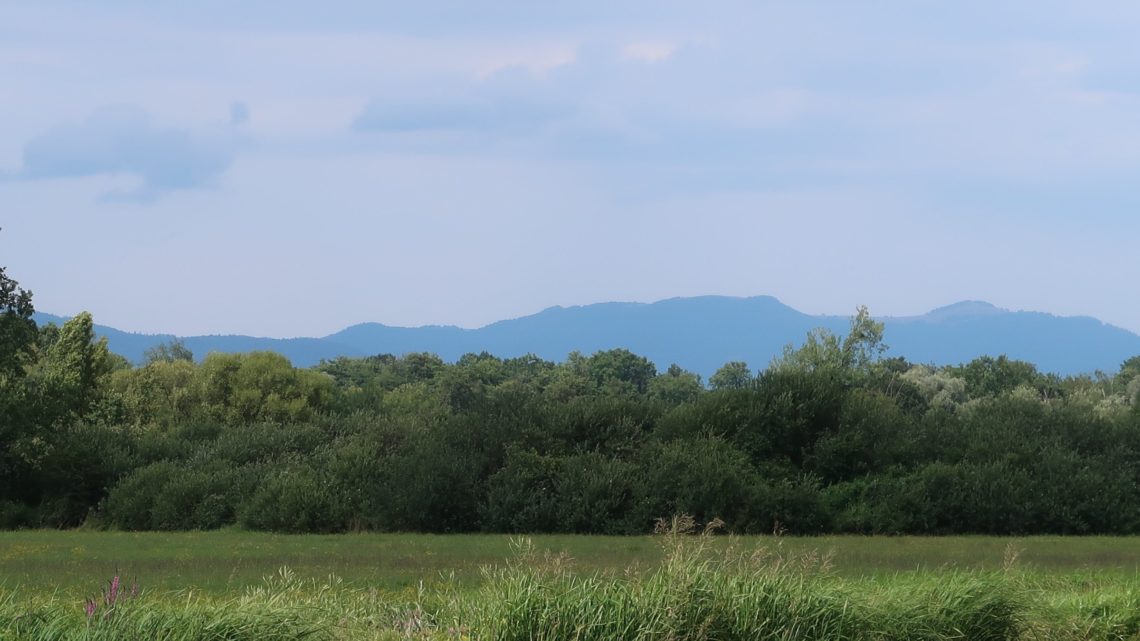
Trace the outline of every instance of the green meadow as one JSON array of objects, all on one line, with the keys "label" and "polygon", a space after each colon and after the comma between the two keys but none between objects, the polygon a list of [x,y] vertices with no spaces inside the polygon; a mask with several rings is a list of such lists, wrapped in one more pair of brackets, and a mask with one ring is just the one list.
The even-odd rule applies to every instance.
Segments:
[{"label": "green meadow", "polygon": [[[0,640],[157,639],[183,640],[340,639],[758,639],[1140,639],[1140,539],[1117,537],[813,537],[656,535],[643,537],[378,534],[282,535],[226,530],[167,534],[84,531],[21,531],[0,533]],[[120,576],[119,590],[109,597],[110,579]]]},{"label": "green meadow", "polygon": [[[192,589],[219,595],[256,586],[285,566],[299,578],[323,580],[331,576],[356,587],[396,590],[446,580],[470,587],[480,583],[486,566],[501,566],[513,557],[512,536],[485,534],[440,535],[406,534],[286,535],[231,530],[175,533],[33,530],[0,532],[0,574],[5,588],[39,592],[83,592],[117,573],[152,589]],[[894,574],[948,570],[997,571],[1010,562],[1043,575],[1109,576],[1123,579],[1140,576],[1140,537],[983,537],[880,537],[824,536],[819,537],[717,536],[708,543],[713,548],[733,547],[748,554],[757,549],[777,549],[792,555],[812,553],[829,558],[832,572],[847,578],[890,576]],[[624,571],[628,568],[650,569],[662,561],[662,549],[658,537],[528,535],[539,553],[567,555],[580,572]]]}]

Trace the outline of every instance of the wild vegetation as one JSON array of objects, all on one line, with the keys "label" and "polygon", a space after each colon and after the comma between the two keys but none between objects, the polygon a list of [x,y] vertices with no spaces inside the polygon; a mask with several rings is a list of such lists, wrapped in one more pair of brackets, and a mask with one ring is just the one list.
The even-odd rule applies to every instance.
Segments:
[{"label": "wild vegetation", "polygon": [[[1085,539],[1101,569],[1056,572],[1017,562],[1011,552],[995,564],[992,539],[934,540],[948,568],[905,548],[907,539],[845,539],[846,554],[858,557],[860,544],[879,547],[860,561],[838,560],[816,546],[830,540],[688,536],[695,520],[674,520],[656,539],[567,539],[556,548],[604,549],[609,561],[599,563],[543,554],[526,538],[508,563],[482,563],[501,537],[442,538],[402,535],[375,553],[374,575],[346,580],[327,574],[329,559],[319,558],[302,577],[285,568],[266,581],[250,582],[291,546],[317,550],[319,537],[280,537],[241,530],[295,533],[345,531],[647,533],[662,515],[687,513],[736,533],[1140,534],[1140,358],[1130,359],[1113,375],[1060,378],[999,356],[941,369],[884,357],[883,329],[861,308],[845,337],[817,331],[755,375],[745,363],[727,363],[707,383],[674,365],[661,373],[646,359],[622,349],[570,355],[563,363],[471,353],[452,364],[426,353],[338,360],[301,370],[274,353],[208,354],[199,362],[178,342],[159,347],[136,366],[108,351],[85,313],[60,326],[35,326],[30,294],[0,272],[0,527],[86,527],[76,532],[8,532],[0,543],[0,639],[57,641],[138,638],[178,640],[345,639],[874,639],[1139,639],[1140,601],[1130,539]],[[340,566],[350,572],[369,567],[367,543],[356,537],[324,538],[353,548]],[[216,556],[224,549],[240,556],[210,561],[191,550],[171,551],[180,535]],[[132,534],[138,530],[220,530],[213,533]],[[400,554],[393,545],[430,545],[437,548]],[[216,584],[204,590],[191,578],[205,572]],[[253,552],[241,537],[271,538]],[[105,553],[128,546],[113,558],[87,554],[88,545]],[[162,539],[152,551],[138,538],[149,536]],[[917,569],[891,570],[922,556]],[[1081,546],[1065,539],[1066,555]]]},{"label": "wild vegetation", "polygon": [[720,517],[732,532],[851,533],[1140,534],[1140,356],[1110,374],[1060,378],[998,355],[942,369],[885,357],[882,327],[861,308],[845,337],[818,330],[756,374],[745,363],[727,363],[707,383],[674,365],[659,373],[653,362],[623,349],[571,355],[562,363],[470,353],[452,364],[426,353],[337,360],[300,370],[276,353],[208,354],[199,362],[177,342],[155,350],[137,367],[110,352],[94,337],[91,315],[80,314],[60,327],[34,325],[31,295],[0,271],[0,527],[72,527],[84,524],[130,530],[191,530],[230,526],[284,532],[347,531],[646,533],[659,516],[687,512],[703,522]]},{"label": "wild vegetation", "polygon": [[[0,535],[0,569],[6,572],[21,558],[57,580],[56,585],[0,585],[0,639],[64,640],[79,639],[259,640],[268,639],[474,639],[497,640],[629,639],[728,640],[738,639],[997,640],[1132,640],[1140,638],[1140,595],[1136,590],[1135,541],[1087,538],[1063,542],[1073,562],[1097,566],[1076,575],[1068,564],[1036,564],[1052,558],[1055,542],[1032,539],[1011,544],[1010,540],[967,538],[910,541],[920,548],[921,569],[898,572],[876,571],[897,560],[900,539],[847,537],[832,540],[690,535],[692,520],[677,519],[655,537],[637,537],[635,551],[596,537],[515,538],[509,552],[507,537],[396,535],[322,537],[350,554],[376,544],[398,554],[419,551],[388,565],[384,572],[406,572],[407,584],[367,575],[365,562],[346,567],[350,576],[307,575],[267,564],[301,550],[331,566],[329,551],[314,553],[315,535],[284,537],[244,532],[192,534],[131,534],[82,531],[46,533],[35,550],[18,547],[31,532]],[[194,567],[212,564],[225,573],[235,570],[226,545],[255,542],[263,556],[246,555],[268,578],[205,587],[179,570],[155,565],[157,551],[170,563],[183,553],[178,537],[195,537]],[[75,544],[87,543],[97,557],[118,559],[146,572],[109,575],[106,580],[60,574],[85,555]],[[477,559],[482,567],[459,576],[432,572],[438,554],[455,568]],[[943,565],[972,550],[980,552],[983,564]],[[146,539],[143,549],[118,547],[108,538]],[[1111,559],[1103,556],[1105,544],[1117,550]],[[477,541],[495,543],[491,556]],[[1119,562],[1131,557],[1131,575]]]},{"label": "wild vegetation", "polygon": [[[391,593],[411,592],[445,582],[467,589],[483,584],[485,566],[500,566],[515,556],[513,543],[519,535],[469,533],[442,535],[412,533],[280,534],[230,528],[210,531],[166,532],[135,532],[84,529],[0,531],[0,588],[16,589],[20,594],[64,594],[76,604],[92,594],[100,581],[119,574],[127,586],[137,582],[146,592],[190,590],[197,594],[234,595],[263,584],[264,579],[286,566],[298,580],[327,582],[331,574],[347,585]],[[1135,583],[1140,577],[1140,542],[1134,537],[1081,537],[1059,536],[1001,537],[972,535],[943,537],[910,536],[880,537],[833,535],[801,537],[768,535],[716,536],[702,543],[709,553],[750,555],[776,551],[787,557],[827,557],[829,572],[844,579],[874,578],[886,582],[901,574],[932,573],[947,569],[963,572],[994,572],[1015,564],[1041,577]],[[569,556],[574,571],[584,575],[648,571],[662,563],[664,549],[656,536],[539,534],[526,536],[533,546],[532,558]]]}]

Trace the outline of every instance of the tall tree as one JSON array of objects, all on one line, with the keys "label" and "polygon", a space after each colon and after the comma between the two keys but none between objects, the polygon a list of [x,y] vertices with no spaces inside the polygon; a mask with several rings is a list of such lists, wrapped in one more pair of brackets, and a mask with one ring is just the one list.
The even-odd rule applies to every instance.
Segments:
[{"label": "tall tree", "polygon": [[6,275],[4,267],[0,267],[0,385],[9,380],[22,378],[27,360],[32,356],[38,336],[35,322],[31,319],[34,312],[31,292],[20,288],[17,282]]},{"label": "tall tree", "polygon": [[96,340],[92,318],[89,313],[83,312],[68,320],[60,330],[58,337],[45,353],[37,366],[37,374],[43,385],[43,390],[49,395],[50,407],[45,407],[53,418],[57,419],[69,415],[84,417],[98,398],[100,382],[112,370],[112,362],[105,338]]},{"label": "tall tree", "polygon": [[0,497],[12,496],[12,490],[19,486],[19,480],[25,467],[25,455],[17,446],[19,439],[29,428],[29,408],[26,399],[26,365],[33,359],[38,335],[35,323],[32,319],[33,310],[31,293],[20,288],[17,282],[6,275],[4,267],[0,267]]},{"label": "tall tree", "polygon": [[797,348],[790,344],[785,347],[782,355],[773,359],[769,369],[808,372],[830,371],[842,372],[848,375],[859,372],[866,373],[872,364],[878,360],[888,347],[883,342],[884,323],[873,320],[866,306],[858,306],[856,315],[852,317],[848,334],[842,339],[826,328],[818,328],[808,332],[804,344]]},{"label": "tall tree", "polygon": [[884,323],[876,321],[871,317],[866,305],[860,305],[857,309],[857,313],[851,320],[849,332],[842,345],[843,356],[848,367],[859,370],[865,370],[874,362],[880,358],[887,349],[887,345],[883,344]]}]

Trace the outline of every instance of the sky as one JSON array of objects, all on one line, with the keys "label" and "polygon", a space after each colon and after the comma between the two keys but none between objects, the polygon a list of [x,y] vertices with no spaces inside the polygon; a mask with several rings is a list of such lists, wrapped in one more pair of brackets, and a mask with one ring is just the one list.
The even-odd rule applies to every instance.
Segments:
[{"label": "sky", "polygon": [[805,313],[850,314],[863,303],[876,315],[912,315],[961,300],[984,300],[1005,308],[1091,316],[1140,333],[1140,46],[1140,4],[1133,2],[918,2],[596,1],[321,2],[200,0],[196,3],[15,1],[0,4],[0,265],[33,294],[37,310],[66,315],[89,310],[98,323],[126,330],[186,334],[235,333],[278,337],[326,335],[353,323],[482,325],[549,307],[700,295],[772,295]]}]

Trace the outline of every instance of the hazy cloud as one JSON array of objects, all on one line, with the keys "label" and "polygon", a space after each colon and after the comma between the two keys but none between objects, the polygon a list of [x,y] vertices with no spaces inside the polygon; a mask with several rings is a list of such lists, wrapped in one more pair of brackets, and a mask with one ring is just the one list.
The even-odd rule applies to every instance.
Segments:
[{"label": "hazy cloud", "polygon": [[241,101],[236,101],[231,103],[230,108],[230,120],[231,124],[238,125],[244,124],[249,121],[250,113],[247,105]]},{"label": "hazy cloud", "polygon": [[[492,132],[515,144],[511,151],[542,158],[581,161],[592,167],[622,165],[637,172],[617,182],[656,184],[665,192],[683,184],[716,192],[729,183],[760,188],[785,182],[867,181],[918,189],[947,180],[947,176],[1000,180],[1035,176],[1047,181],[1121,170],[1139,160],[1140,127],[1131,116],[1137,101],[1125,95],[1089,91],[1084,85],[1105,58],[1059,38],[1028,39],[959,33],[942,22],[928,22],[926,12],[891,14],[898,37],[883,37],[888,11],[819,11],[780,5],[770,11],[771,19],[748,26],[757,16],[744,11],[738,21],[706,34],[681,28],[632,30],[582,38],[573,59],[540,72],[511,69],[488,76],[457,81],[446,74],[421,73],[418,84],[391,91],[370,101],[354,122],[357,132],[402,132],[401,150],[421,136],[426,150],[445,151],[438,132]],[[660,174],[663,167],[682,170],[690,179],[676,182]],[[967,11],[947,16],[962,21]]]},{"label": "hazy cloud", "polygon": [[82,122],[57,126],[34,137],[24,145],[20,177],[31,179],[52,179],[108,175],[129,175],[139,178],[139,187],[124,193],[107,193],[104,197],[114,199],[151,200],[163,193],[173,190],[199,188],[212,185],[230,164],[233,156],[232,139],[223,132],[209,132],[157,126],[143,110],[129,105],[99,108]]},{"label": "hazy cloud", "polygon": [[520,132],[531,131],[566,115],[569,110],[533,101],[471,96],[418,103],[406,100],[375,100],[368,104],[352,125],[355,130],[364,132],[467,131],[492,132]]},{"label": "hazy cloud", "polygon": [[415,86],[393,90],[389,96],[376,98],[368,103],[353,123],[353,129],[360,132],[469,132],[511,134],[533,134],[548,126],[574,116],[579,105],[560,94],[562,89],[555,77],[558,71],[537,71],[528,67],[513,65],[498,70],[481,78],[458,78],[450,74],[438,74]]},{"label": "hazy cloud", "polygon": [[[1089,314],[1140,330],[1140,307],[1111,284],[1140,281],[1128,242],[1140,234],[1136,169],[1140,164],[1140,3],[1111,0],[1089,7],[1068,2],[824,3],[734,0],[537,3],[520,0],[433,0],[417,3],[334,0],[331,7],[295,0],[77,3],[71,0],[0,3],[0,164],[4,254],[36,288],[46,310],[111,310],[138,329],[196,331],[330,331],[350,320],[475,324],[552,305],[708,293],[773,294],[805,310],[845,313],[861,302],[884,314],[915,313],[962,298],[983,298],[1006,307]],[[93,184],[129,190],[107,196],[158,201],[147,208],[96,206],[89,195]],[[168,256],[194,254],[212,246],[208,278]],[[164,307],[137,293],[171,286],[186,293]],[[304,310],[294,305],[298,284],[323,298]],[[95,238],[118,243],[127,259],[111,261]],[[203,314],[202,301],[225,301],[227,315]],[[47,254],[35,240],[49,235],[61,251]],[[172,191],[193,189],[195,198],[162,198]],[[421,262],[424,246],[444,259]]]}]

